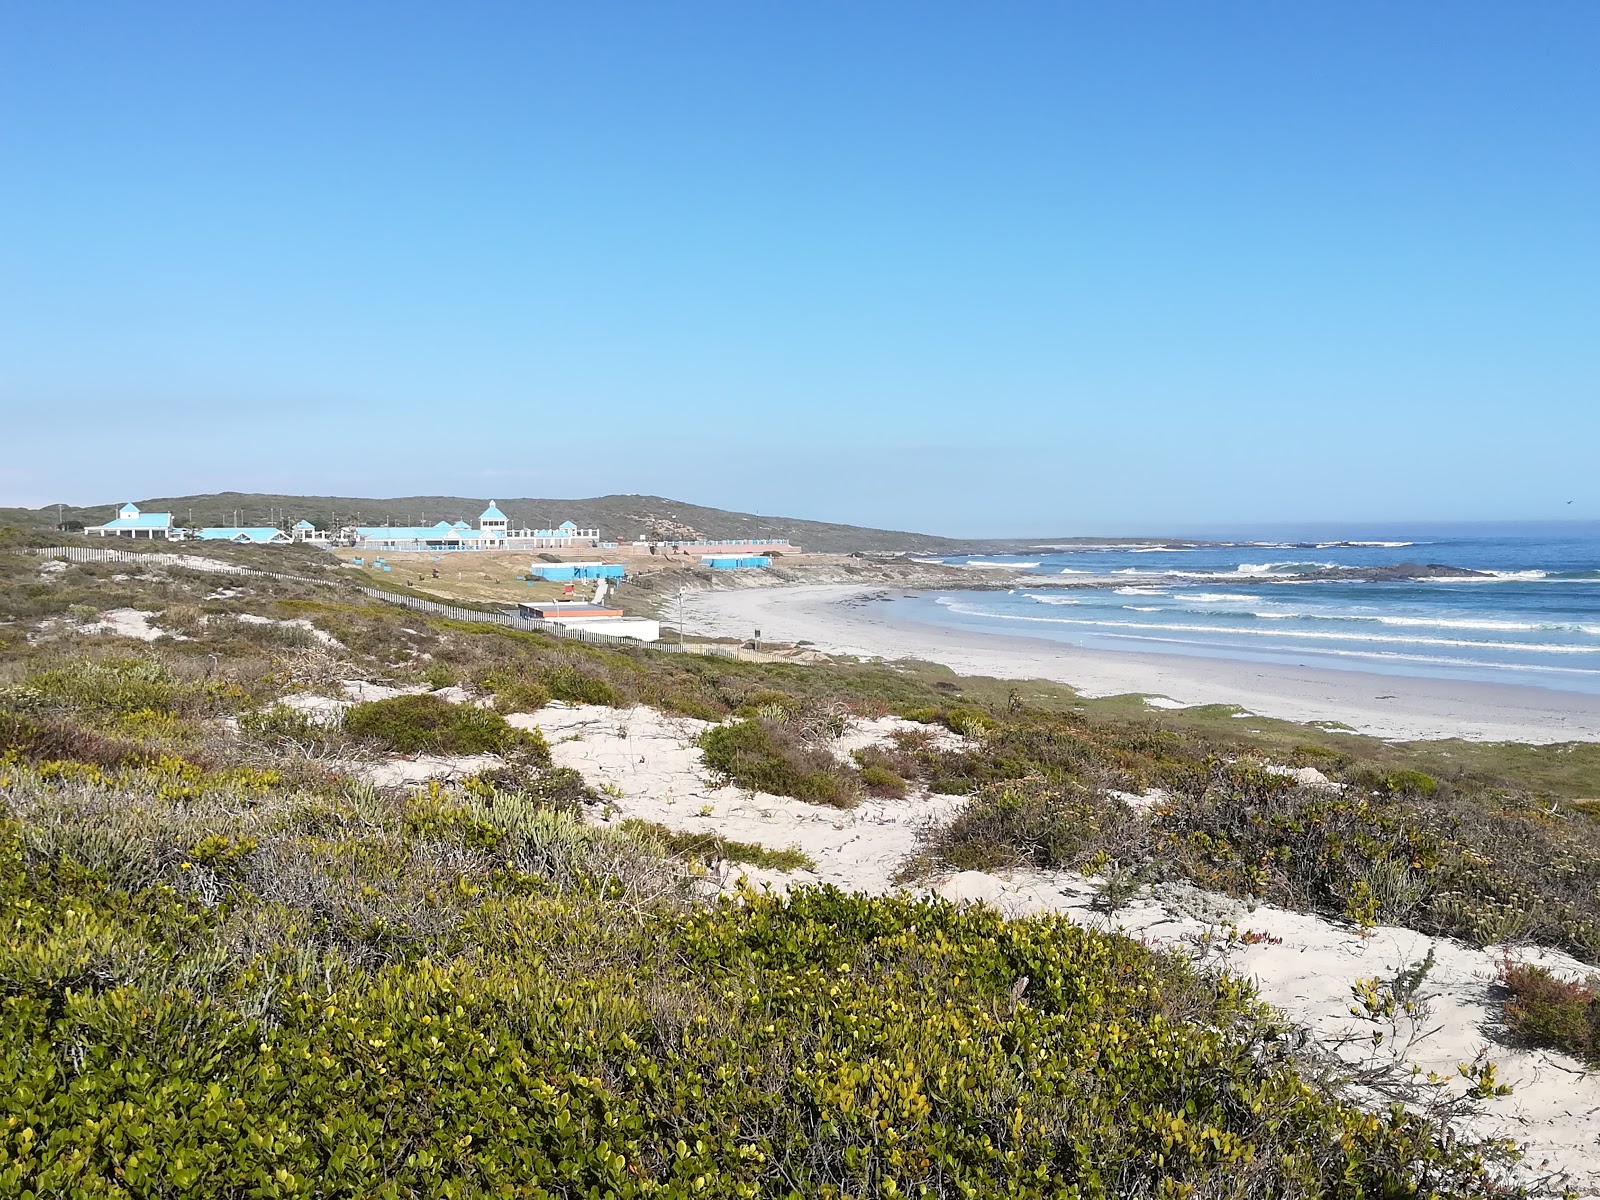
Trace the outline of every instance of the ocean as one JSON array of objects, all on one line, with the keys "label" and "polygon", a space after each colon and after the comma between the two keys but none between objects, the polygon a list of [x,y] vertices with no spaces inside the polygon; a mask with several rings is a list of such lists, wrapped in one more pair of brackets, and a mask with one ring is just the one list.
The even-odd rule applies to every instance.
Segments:
[{"label": "ocean", "polygon": [[[950,590],[894,600],[907,617],[948,627],[1044,638],[1090,649],[1192,655],[1315,667],[1522,684],[1600,695],[1600,525],[1576,522],[1535,526],[1504,526],[1443,532],[1385,530],[1383,536],[1232,538],[1224,536],[1152,546],[1115,541],[1019,554],[941,559],[975,571],[1005,567],[1019,570],[1038,582],[1009,591]],[[1483,578],[1391,580],[1299,579],[1325,568],[1382,568],[1406,563],[1436,564],[1482,572]]]}]

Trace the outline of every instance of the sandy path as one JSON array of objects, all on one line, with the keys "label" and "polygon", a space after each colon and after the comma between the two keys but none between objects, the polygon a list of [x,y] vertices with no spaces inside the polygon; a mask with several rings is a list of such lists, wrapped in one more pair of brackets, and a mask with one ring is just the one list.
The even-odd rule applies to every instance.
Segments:
[{"label": "sandy path", "polygon": [[701,592],[685,598],[685,622],[691,632],[713,636],[748,636],[758,627],[766,639],[789,642],[808,641],[828,652],[892,659],[913,658],[940,663],[964,674],[1053,680],[1095,697],[1138,692],[1167,697],[1183,705],[1230,703],[1261,715],[1296,721],[1338,721],[1366,734],[1395,739],[1454,738],[1489,741],[1550,742],[1600,740],[1600,697],[1517,685],[1465,682],[1181,656],[1084,650],[1043,639],[946,629],[891,616],[891,607],[864,599],[886,590],[849,584]]}]

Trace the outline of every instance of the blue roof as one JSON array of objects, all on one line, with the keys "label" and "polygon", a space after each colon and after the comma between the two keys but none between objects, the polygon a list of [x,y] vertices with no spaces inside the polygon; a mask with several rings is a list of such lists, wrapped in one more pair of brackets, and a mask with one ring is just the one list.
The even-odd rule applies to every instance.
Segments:
[{"label": "blue roof", "polygon": [[568,520],[561,523],[561,525],[557,528],[564,529],[576,529],[577,527],[573,521]]},{"label": "blue roof", "polygon": [[465,525],[456,526],[442,521],[433,526],[422,527],[387,526],[371,527],[355,527],[355,533],[363,538],[381,540],[426,540],[459,539],[464,535],[476,537],[476,531]]},{"label": "blue roof", "polygon": [[505,514],[491,501],[489,507],[480,514],[479,520],[507,520]]},{"label": "blue roof", "polygon": [[195,536],[201,540],[224,540],[255,543],[262,543],[287,536],[275,527],[207,527],[197,531]]},{"label": "blue roof", "polygon": [[294,524],[293,528],[297,530],[312,530],[316,527],[307,520],[303,519]]},{"label": "blue roof", "polygon": [[143,529],[170,528],[172,523],[171,513],[142,513],[131,517],[119,517],[111,521],[106,522],[103,528],[110,529]]}]

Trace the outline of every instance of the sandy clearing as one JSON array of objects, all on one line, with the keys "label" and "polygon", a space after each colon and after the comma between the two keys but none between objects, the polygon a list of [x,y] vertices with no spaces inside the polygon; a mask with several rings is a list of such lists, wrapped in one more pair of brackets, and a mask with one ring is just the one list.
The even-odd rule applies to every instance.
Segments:
[{"label": "sandy clearing", "polygon": [[119,608],[104,612],[98,621],[77,626],[78,632],[86,634],[100,634],[124,637],[149,642],[164,636],[170,636],[177,640],[186,640],[183,635],[171,634],[150,624],[150,618],[155,616],[155,612],[126,608]]},{"label": "sandy clearing", "polygon": [[[578,770],[593,787],[618,792],[605,819],[635,818],[659,823],[679,832],[705,832],[774,849],[799,848],[818,862],[817,870],[785,876],[754,872],[750,875],[782,886],[787,882],[828,882],[850,890],[890,891],[895,871],[916,846],[920,830],[929,823],[947,821],[961,806],[960,798],[911,795],[899,800],[866,799],[850,811],[719,785],[708,776],[695,740],[710,723],[684,717],[670,717],[644,707],[621,710],[592,706],[560,706],[551,704],[531,714],[511,714],[506,720],[520,728],[538,728],[547,738],[556,764]],[[853,741],[867,735],[857,727]]]},{"label": "sandy clearing", "polygon": [[692,633],[711,636],[746,636],[756,627],[773,640],[806,641],[827,652],[890,660],[914,658],[943,664],[960,673],[1011,679],[1036,678],[1066,683],[1091,696],[1143,693],[1155,697],[1154,707],[1234,703],[1255,714],[1302,722],[1340,722],[1360,733],[1395,739],[1455,738],[1542,743],[1600,739],[1600,697],[1520,685],[1476,683],[1182,656],[1084,650],[1045,639],[947,629],[889,616],[889,606],[866,602],[886,589],[853,584],[704,591],[684,597],[685,623]]},{"label": "sandy clearing", "polygon": [[421,694],[430,690],[422,685],[402,687],[397,687],[359,680],[341,680],[340,685],[346,696],[352,703],[364,703],[393,698],[398,696]]},{"label": "sandy clearing", "polygon": [[392,787],[413,786],[433,780],[449,781],[461,779],[501,765],[504,760],[493,754],[450,756],[421,755],[405,758],[389,758],[375,763],[343,763],[340,768],[362,777],[377,787]]}]

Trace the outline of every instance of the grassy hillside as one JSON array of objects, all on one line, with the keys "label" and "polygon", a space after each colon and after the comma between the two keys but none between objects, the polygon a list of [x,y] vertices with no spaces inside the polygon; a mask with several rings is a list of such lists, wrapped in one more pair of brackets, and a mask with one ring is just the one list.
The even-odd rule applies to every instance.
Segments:
[{"label": "grassy hillside", "polygon": [[[954,551],[969,543],[930,535],[728,511],[656,496],[611,495],[578,499],[495,498],[514,526],[552,527],[569,518],[582,527],[598,527],[609,539],[628,540],[657,531],[688,537],[688,531],[711,537],[786,537],[808,550],[835,552]],[[488,497],[422,496],[375,498],[232,493],[134,499],[147,511],[172,511],[184,524],[230,525],[241,510],[243,524],[270,524],[281,515],[290,523],[303,517],[323,527],[332,523],[409,524],[459,519],[475,523]],[[0,510],[0,522],[55,526],[59,510],[54,505],[35,510],[18,509]],[[63,518],[93,524],[109,519],[120,499],[92,506],[64,505],[60,511]]]}]

